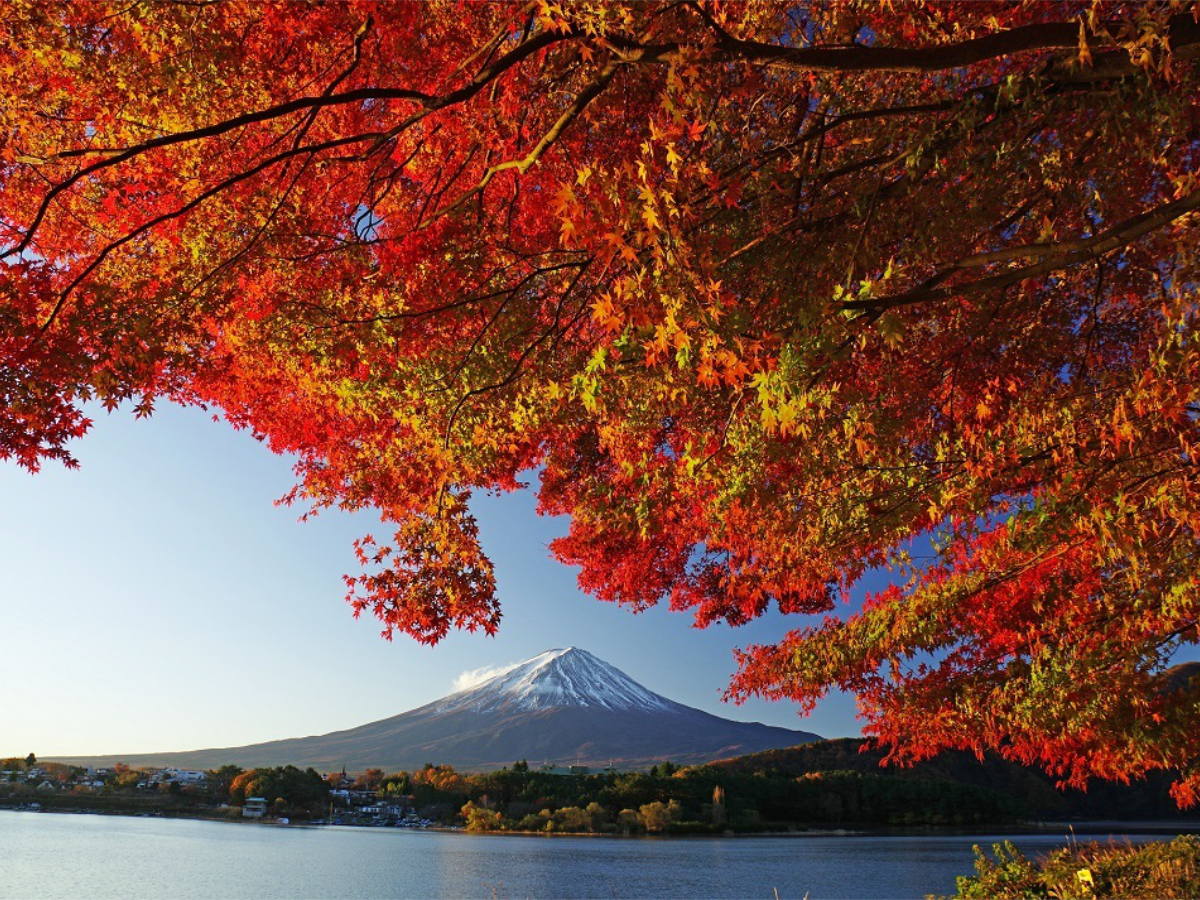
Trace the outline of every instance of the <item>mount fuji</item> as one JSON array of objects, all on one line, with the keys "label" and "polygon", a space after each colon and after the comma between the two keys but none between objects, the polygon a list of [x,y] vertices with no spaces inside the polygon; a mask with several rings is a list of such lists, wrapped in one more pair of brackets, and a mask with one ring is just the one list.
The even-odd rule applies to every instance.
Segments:
[{"label": "mount fuji", "polygon": [[817,734],[761,724],[728,720],[675,702],[644,688],[621,671],[584,650],[573,648],[551,650],[499,672],[484,682],[414,710],[344,731],[231,748],[63,760],[94,765],[118,760],[134,765],[206,768],[232,763],[247,767],[293,764],[323,770],[381,768],[390,771],[418,768],[426,762],[445,763],[464,770],[492,770],[524,758],[535,763],[639,768],[663,761],[692,764],[820,740]]}]

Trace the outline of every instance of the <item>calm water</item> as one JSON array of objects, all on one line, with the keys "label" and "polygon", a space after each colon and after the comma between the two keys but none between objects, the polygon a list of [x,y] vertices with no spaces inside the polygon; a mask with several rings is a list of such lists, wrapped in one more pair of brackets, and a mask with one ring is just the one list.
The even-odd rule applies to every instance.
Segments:
[{"label": "calm water", "polygon": [[[766,838],[640,839],[497,836],[382,829],[281,827],[180,820],[0,811],[0,898],[235,898],[522,898],[683,898],[738,897],[783,898],[912,898],[953,893],[955,876],[973,871],[972,844],[989,845],[1003,836],[821,836]],[[1026,852],[1035,853],[1064,843],[1060,836],[1027,835],[1013,838]],[[1133,840],[1150,840],[1150,836],[1128,835]]]}]

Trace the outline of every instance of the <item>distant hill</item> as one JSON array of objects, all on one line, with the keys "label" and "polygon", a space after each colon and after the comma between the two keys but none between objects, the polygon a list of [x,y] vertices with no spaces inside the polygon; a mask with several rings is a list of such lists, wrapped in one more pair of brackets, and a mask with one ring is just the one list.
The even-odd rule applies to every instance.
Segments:
[{"label": "distant hill", "polygon": [[480,685],[411,711],[344,731],[237,747],[177,752],[124,754],[99,757],[60,757],[58,761],[100,766],[120,761],[131,765],[210,768],[229,763],[249,768],[289,764],[326,771],[375,767],[391,771],[419,768],[426,762],[451,765],[465,771],[495,769],[521,759],[567,765],[646,767],[667,760],[681,764],[699,764],[720,758],[819,740],[819,735],[757,723],[728,720],[675,702],[654,693],[585,650],[572,648],[549,651],[519,664]]},{"label": "distant hill", "polygon": [[1128,785],[1112,782],[1094,781],[1086,791],[1057,789],[1054,779],[1039,769],[1008,761],[989,753],[981,763],[971,752],[949,751],[910,767],[879,766],[884,754],[876,750],[862,750],[867,741],[848,738],[822,741],[790,748],[774,749],[715,762],[712,767],[738,775],[781,776],[795,778],[816,773],[847,771],[912,780],[946,782],[994,791],[1017,802],[1025,815],[1047,818],[1116,819],[1182,819],[1197,821],[1196,811],[1181,812],[1167,792],[1174,775],[1161,771]]}]

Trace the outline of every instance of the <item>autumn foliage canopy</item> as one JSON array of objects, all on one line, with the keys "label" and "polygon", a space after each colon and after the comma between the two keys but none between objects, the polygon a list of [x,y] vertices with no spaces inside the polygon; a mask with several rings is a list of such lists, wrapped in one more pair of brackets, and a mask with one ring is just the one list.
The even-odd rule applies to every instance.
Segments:
[{"label": "autumn foliage canopy", "polygon": [[[362,570],[347,578],[353,608],[422,641],[499,624],[492,572],[467,505],[471,493],[536,481],[542,511],[572,517],[554,552],[595,596],[639,609],[662,601],[707,623],[744,623],[773,608],[807,617],[778,645],[747,648],[731,691],[813,703],[832,686],[857,693],[871,732],[904,761],[959,746],[1042,764],[1072,783],[1176,769],[1179,802],[1200,800],[1200,680],[1171,665],[1179,648],[1198,643],[1200,519],[1200,23],[1192,3],[965,3],[283,4],[228,2],[4,4],[0,27],[0,455],[33,470],[48,459],[71,464],[68,443],[88,430],[85,404],[201,403],[299,460],[293,500],[306,507],[378,508],[395,533],[357,543]],[[890,566],[896,585],[851,616],[834,614],[864,572]]]}]

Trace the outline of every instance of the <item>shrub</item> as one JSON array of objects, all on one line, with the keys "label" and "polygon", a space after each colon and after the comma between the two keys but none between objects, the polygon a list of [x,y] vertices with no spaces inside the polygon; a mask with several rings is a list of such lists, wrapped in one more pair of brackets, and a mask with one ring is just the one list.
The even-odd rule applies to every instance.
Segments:
[{"label": "shrub", "polygon": [[1076,844],[1056,850],[1043,860],[1031,862],[1010,842],[993,845],[994,861],[976,847],[976,875],[960,877],[957,884],[959,900],[1006,900],[1010,898],[1054,898],[1058,900],[1092,900],[1096,898],[1155,898],[1159,900],[1175,900],[1200,896],[1200,838],[1191,835],[1179,837],[1169,842],[1156,842],[1140,846],[1095,843]]},{"label": "shrub", "polygon": [[501,814],[497,811],[478,806],[471,801],[462,807],[461,814],[465,821],[467,830],[475,832],[503,830],[504,824]]}]

